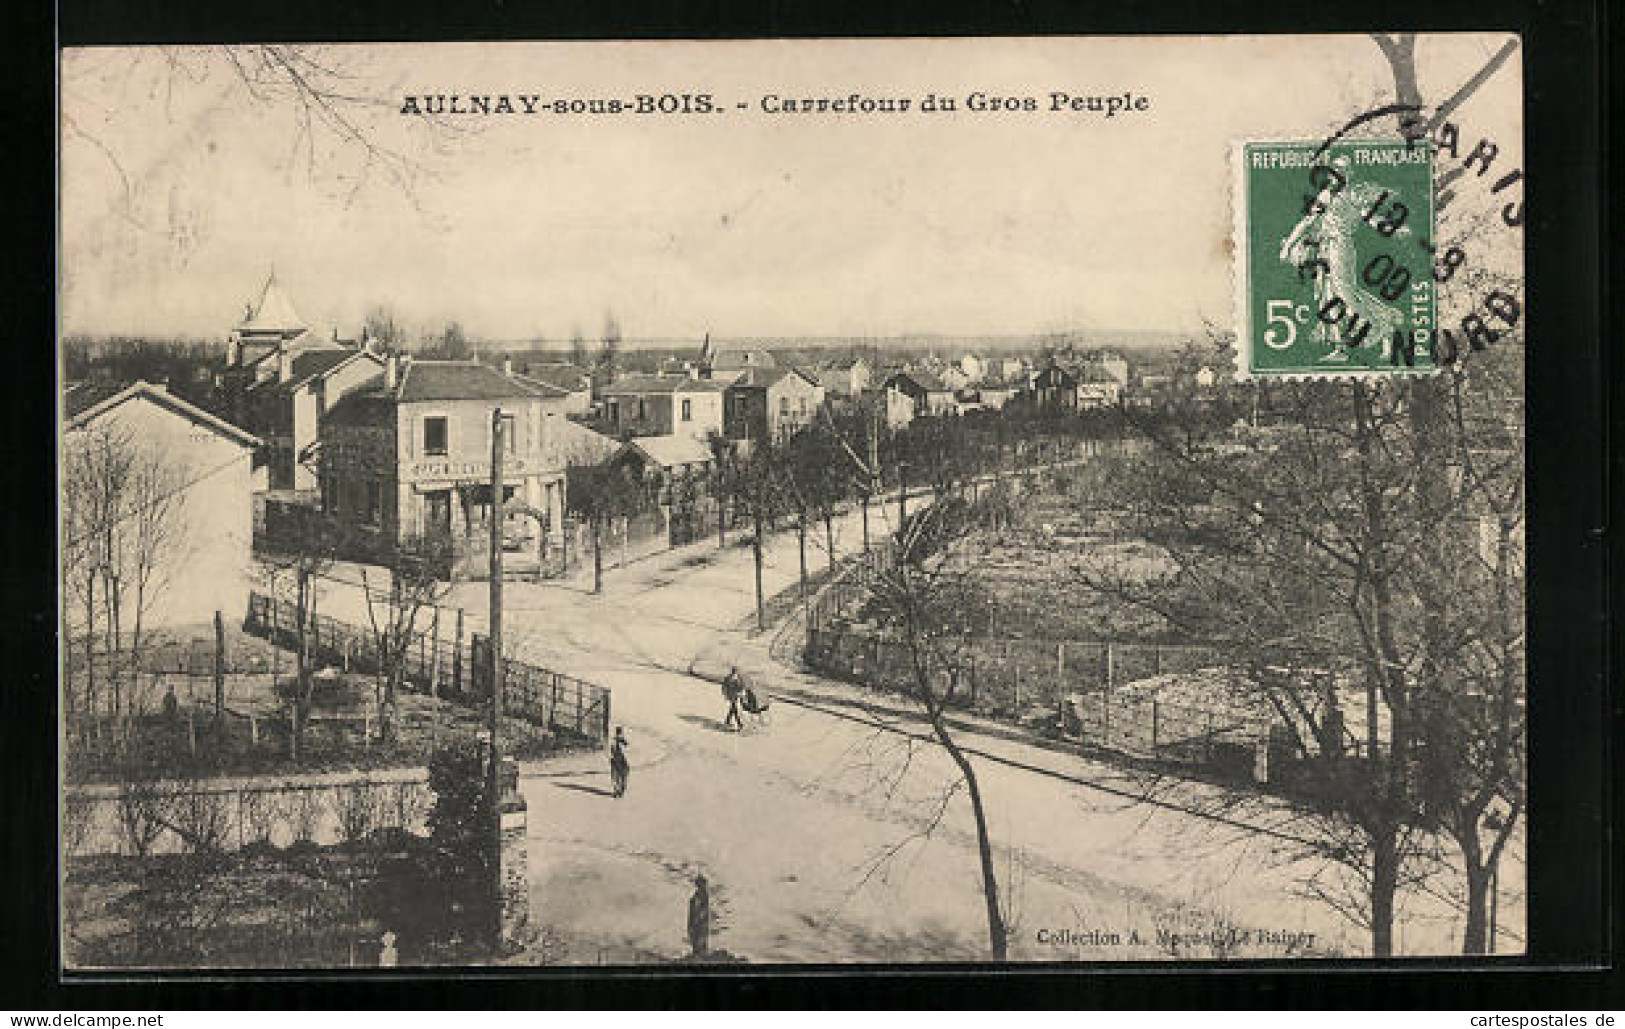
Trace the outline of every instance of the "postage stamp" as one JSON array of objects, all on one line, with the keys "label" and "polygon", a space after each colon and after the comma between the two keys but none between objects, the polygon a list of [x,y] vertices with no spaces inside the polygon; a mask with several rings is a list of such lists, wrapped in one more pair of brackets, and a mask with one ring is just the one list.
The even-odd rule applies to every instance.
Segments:
[{"label": "postage stamp", "polygon": [[1236,146],[1236,284],[1239,328],[1238,369],[1243,377],[1316,377],[1429,372],[1435,369],[1436,290],[1433,279],[1434,225],[1431,145],[1424,141],[1358,139],[1330,141],[1247,142]]}]

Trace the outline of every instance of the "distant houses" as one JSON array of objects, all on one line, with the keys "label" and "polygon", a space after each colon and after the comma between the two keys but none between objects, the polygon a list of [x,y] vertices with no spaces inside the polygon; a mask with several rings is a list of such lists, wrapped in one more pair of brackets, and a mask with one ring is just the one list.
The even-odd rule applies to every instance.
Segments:
[{"label": "distant houses", "polygon": [[751,368],[743,372],[728,385],[726,391],[726,435],[733,440],[779,440],[811,425],[825,402],[825,387],[809,375],[794,368]]},{"label": "distant houses", "polygon": [[612,433],[628,436],[651,436],[674,435],[704,441],[714,434],[723,434],[725,426],[724,404],[725,384],[713,380],[682,376],[631,375],[612,382],[601,389],[601,408],[605,425]]},{"label": "distant houses", "polygon": [[887,393],[886,410],[887,424],[895,428],[907,424],[915,418],[948,415],[956,413],[957,403],[952,389],[931,372],[920,370],[898,371],[887,378],[882,387]]}]

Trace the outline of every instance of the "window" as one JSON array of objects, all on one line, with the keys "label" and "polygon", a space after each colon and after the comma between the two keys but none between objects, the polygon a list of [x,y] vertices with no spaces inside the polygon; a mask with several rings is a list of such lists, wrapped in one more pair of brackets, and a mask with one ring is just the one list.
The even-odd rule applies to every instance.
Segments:
[{"label": "window", "polygon": [[681,420],[686,421],[692,420],[692,403],[691,399],[686,398],[681,401]]},{"label": "window", "polygon": [[516,442],[517,430],[515,416],[510,414],[502,414],[501,419],[504,444],[504,452],[511,455],[516,453],[517,449]]},{"label": "window", "polygon": [[780,397],[780,416],[787,416],[790,410],[788,397]]},{"label": "window", "polygon": [[446,455],[448,451],[448,425],[446,416],[433,416],[423,418],[423,451],[425,455]]},{"label": "window", "polygon": [[383,500],[383,486],[380,479],[371,479],[366,484],[365,513],[366,524],[377,526],[381,523]]},{"label": "window", "polygon": [[639,397],[637,401],[637,419],[641,421],[647,418],[646,402],[645,398]]}]

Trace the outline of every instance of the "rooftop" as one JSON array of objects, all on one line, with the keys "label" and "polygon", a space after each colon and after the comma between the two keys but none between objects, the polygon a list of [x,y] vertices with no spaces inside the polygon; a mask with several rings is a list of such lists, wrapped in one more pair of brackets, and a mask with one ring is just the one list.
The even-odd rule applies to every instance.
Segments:
[{"label": "rooftop", "polygon": [[655,463],[665,468],[681,465],[708,462],[714,458],[712,452],[706,444],[690,437],[670,435],[639,437],[628,441],[626,447],[638,450]]},{"label": "rooftop", "polygon": [[522,378],[540,382],[572,392],[588,388],[590,384],[590,376],[584,369],[567,362],[526,362],[521,364]]},{"label": "rooftop", "polygon": [[556,389],[506,376],[499,370],[472,360],[412,360],[402,366],[396,398],[401,403],[460,400],[494,400],[560,395]]},{"label": "rooftop", "polygon": [[98,384],[71,385],[64,393],[64,410],[67,430],[79,429],[125,403],[138,398],[147,400],[245,447],[257,447],[261,442],[257,437],[213,414],[169,392],[166,388],[139,380],[122,388]]},{"label": "rooftop", "polygon": [[721,392],[726,388],[726,384],[717,380],[695,379],[684,376],[633,375],[615,381],[604,387],[602,392],[607,395],[653,394],[685,392]]},{"label": "rooftop", "polygon": [[269,334],[296,335],[305,331],[306,326],[277,281],[274,270],[268,278],[256,303],[251,305],[243,322],[238,327],[238,331],[245,334]]}]

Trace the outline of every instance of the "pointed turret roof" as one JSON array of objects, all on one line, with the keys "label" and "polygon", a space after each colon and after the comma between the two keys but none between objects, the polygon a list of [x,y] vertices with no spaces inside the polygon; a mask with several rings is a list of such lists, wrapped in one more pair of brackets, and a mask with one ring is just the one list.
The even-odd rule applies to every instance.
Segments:
[{"label": "pointed turret roof", "polygon": [[278,282],[273,268],[267,280],[257,303],[252,306],[244,321],[238,328],[239,333],[276,334],[292,337],[303,333],[307,328]]}]

